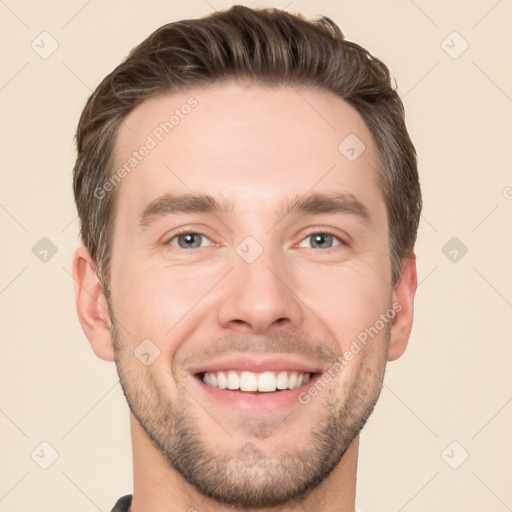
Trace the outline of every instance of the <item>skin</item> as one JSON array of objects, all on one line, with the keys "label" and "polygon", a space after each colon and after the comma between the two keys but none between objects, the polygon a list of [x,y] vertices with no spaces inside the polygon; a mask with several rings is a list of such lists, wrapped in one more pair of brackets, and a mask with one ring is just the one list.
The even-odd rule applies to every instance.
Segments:
[{"label": "skin", "polygon": [[[144,102],[128,115],[117,139],[117,164],[122,165],[162,121],[194,95],[199,104],[118,184],[111,272],[111,301],[108,305],[95,272],[97,266],[84,246],[76,250],[73,262],[77,311],[83,329],[97,357],[115,362],[130,409],[134,470],[133,512],[185,511],[193,507],[202,512],[230,510],[261,510],[354,512],[359,433],[378,399],[387,362],[399,358],[405,351],[412,325],[414,298],[417,282],[414,253],[402,262],[401,280],[392,288],[386,208],[377,177],[376,145],[357,110],[331,93],[310,88],[245,86],[229,83],[163,95]],[[324,375],[364,329],[370,327],[394,303],[400,304],[400,310],[307,405],[297,402],[282,412],[255,414],[217,402],[202,389],[188,367],[229,354],[297,356],[318,365]],[[136,224],[146,205],[165,192],[206,194],[235,202],[232,211],[221,214],[198,212],[166,215],[143,229]],[[333,191],[353,194],[370,212],[371,225],[349,213],[283,214],[285,198]],[[367,147],[355,161],[349,161],[337,148],[349,134],[355,134]],[[132,352],[147,337],[160,349],[160,355],[147,367]],[[248,264],[235,249],[248,235],[254,238],[262,249],[260,257]],[[178,227],[203,235],[200,248],[179,248]],[[327,232],[338,236],[318,248],[311,234]],[[258,462],[249,464],[241,455],[256,449]],[[204,496],[216,484],[214,496]]]}]

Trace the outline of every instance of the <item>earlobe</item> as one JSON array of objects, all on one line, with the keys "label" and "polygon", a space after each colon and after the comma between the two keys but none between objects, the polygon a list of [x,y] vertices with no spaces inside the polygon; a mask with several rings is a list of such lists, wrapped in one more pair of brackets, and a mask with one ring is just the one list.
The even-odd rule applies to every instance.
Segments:
[{"label": "earlobe", "polygon": [[94,262],[86,247],[81,246],[74,253],[72,268],[76,306],[79,319],[82,329],[88,339],[95,354],[102,359],[112,362],[115,360],[112,345],[111,330],[111,320],[109,316],[107,302],[103,292],[103,288],[96,275]]},{"label": "earlobe", "polygon": [[410,256],[402,260],[401,272],[401,276],[393,291],[393,306],[396,312],[396,315],[391,327],[391,337],[388,352],[388,361],[392,361],[401,357],[406,350],[412,327],[414,308],[414,301],[417,285],[416,256],[412,251]]}]

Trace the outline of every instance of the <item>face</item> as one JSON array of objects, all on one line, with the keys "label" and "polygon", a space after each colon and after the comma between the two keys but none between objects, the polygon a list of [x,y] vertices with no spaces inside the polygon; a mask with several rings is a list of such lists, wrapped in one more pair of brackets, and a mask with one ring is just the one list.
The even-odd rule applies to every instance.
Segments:
[{"label": "face", "polygon": [[370,415],[381,389],[390,338],[393,304],[386,209],[378,181],[377,153],[371,134],[355,109],[329,92],[297,87],[271,88],[226,84],[165,95],[144,102],[127,117],[117,140],[117,168],[129,163],[117,190],[111,273],[111,317],[116,365],[130,409],[167,463],[199,491],[220,502],[240,507],[277,505],[305,494],[329,476]]}]

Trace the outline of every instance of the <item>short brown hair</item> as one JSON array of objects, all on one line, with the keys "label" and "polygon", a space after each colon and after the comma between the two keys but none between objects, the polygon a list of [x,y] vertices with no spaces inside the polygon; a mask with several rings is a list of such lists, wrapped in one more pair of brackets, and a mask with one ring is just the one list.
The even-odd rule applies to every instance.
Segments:
[{"label": "short brown hair", "polygon": [[105,293],[109,296],[110,266],[115,196],[115,187],[99,200],[95,191],[111,177],[114,170],[116,136],[123,119],[137,106],[147,99],[169,92],[230,80],[273,86],[290,85],[305,85],[332,92],[354,107],[364,120],[376,142],[380,166],[379,180],[387,208],[389,227],[389,245],[393,286],[399,281],[402,258],[409,257],[415,243],[422,204],[415,149],[406,129],[403,104],[391,81],[389,70],[381,61],[357,44],[346,40],[340,28],[326,15],[310,22],[301,14],[292,14],[275,8],[257,9],[237,5],[199,19],[182,20],[162,26],[131,51],[124,61],[105,77],[86,103],[77,128],[77,159],[74,169],[73,186],[80,223],[80,236],[95,262]]}]

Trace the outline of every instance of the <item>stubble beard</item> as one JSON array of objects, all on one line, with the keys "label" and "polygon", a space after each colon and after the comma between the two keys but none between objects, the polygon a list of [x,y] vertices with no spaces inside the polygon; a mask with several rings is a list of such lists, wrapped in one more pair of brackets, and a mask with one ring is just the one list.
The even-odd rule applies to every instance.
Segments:
[{"label": "stubble beard", "polygon": [[[201,494],[221,504],[244,509],[274,507],[302,500],[331,474],[356,436],[360,433],[374,409],[381,392],[385,369],[385,358],[381,362],[380,367],[361,366],[357,375],[351,383],[344,382],[342,375],[319,393],[310,403],[316,403],[317,418],[308,439],[298,440],[295,450],[265,450],[264,440],[270,436],[286,435],[287,421],[293,422],[293,413],[276,428],[263,417],[246,424],[247,437],[259,441],[239,440],[229,434],[229,429],[225,427],[227,441],[221,444],[226,447],[222,453],[217,452],[204,440],[204,428],[210,427],[196,417],[192,408],[197,405],[183,386],[177,385],[177,398],[172,404],[162,386],[148,367],[144,367],[134,356],[128,340],[122,340],[118,330],[112,321],[112,335],[116,366],[122,388],[131,412],[138,421],[153,445],[171,467]],[[387,326],[382,340],[373,339],[372,343],[384,343],[386,349],[389,343],[390,330]],[[220,429],[222,418],[211,418],[211,428]]]}]

